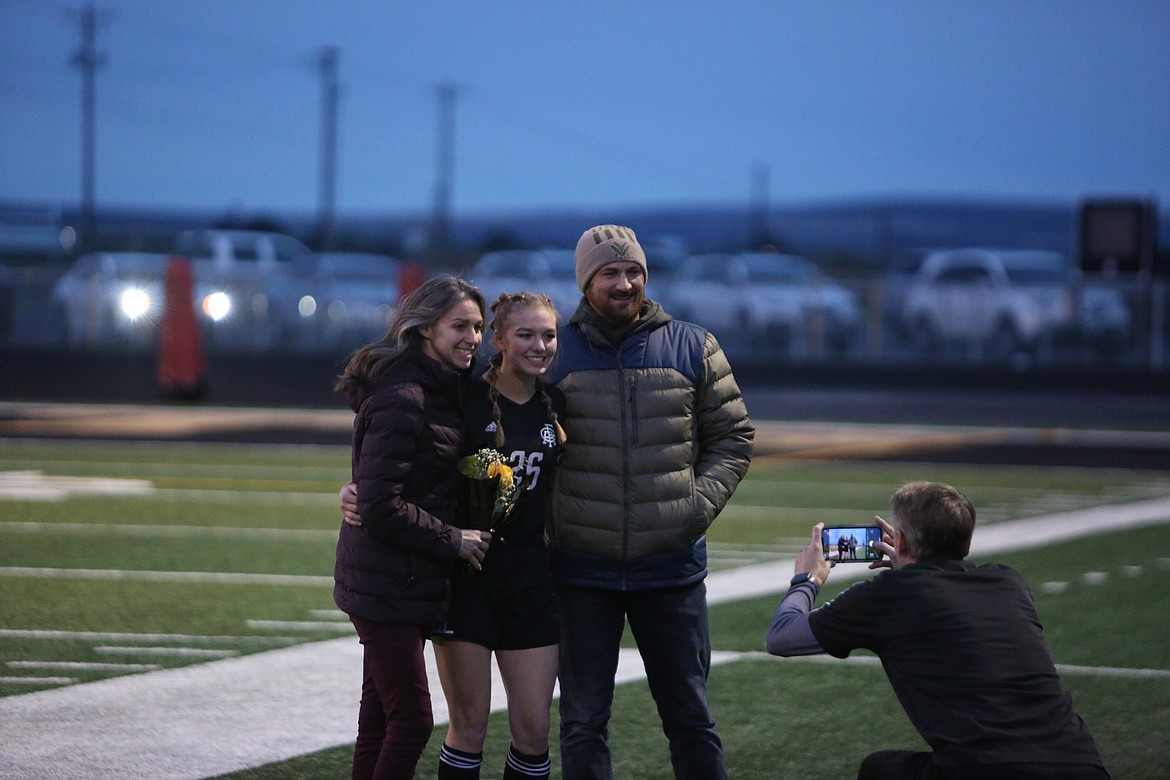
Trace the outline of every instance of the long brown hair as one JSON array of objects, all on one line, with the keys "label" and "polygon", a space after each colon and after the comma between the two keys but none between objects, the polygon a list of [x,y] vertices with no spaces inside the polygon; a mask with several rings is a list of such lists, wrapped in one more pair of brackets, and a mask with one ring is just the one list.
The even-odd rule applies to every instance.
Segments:
[{"label": "long brown hair", "polygon": [[[502,336],[507,330],[508,324],[513,316],[521,311],[533,308],[544,308],[552,312],[555,321],[559,320],[559,315],[550,297],[539,293],[529,292],[503,293],[491,304],[492,318],[488,326],[498,335]],[[492,414],[496,426],[495,437],[496,447],[503,447],[505,438],[498,401],[500,394],[496,383],[503,357],[502,352],[496,351],[489,359],[489,367],[482,377],[489,387],[489,398],[492,403]],[[563,445],[567,439],[542,378],[536,377],[536,389],[540,394],[549,418],[555,430],[558,443]]]},{"label": "long brown hair", "polygon": [[351,354],[335,388],[343,394],[352,409],[356,410],[370,393],[386,381],[388,375],[399,362],[422,352],[424,340],[419,328],[434,325],[456,305],[467,298],[476,302],[482,317],[485,313],[485,299],[479,289],[463,279],[450,275],[441,275],[429,279],[412,292],[400,300],[388,331],[382,339],[363,346]]}]

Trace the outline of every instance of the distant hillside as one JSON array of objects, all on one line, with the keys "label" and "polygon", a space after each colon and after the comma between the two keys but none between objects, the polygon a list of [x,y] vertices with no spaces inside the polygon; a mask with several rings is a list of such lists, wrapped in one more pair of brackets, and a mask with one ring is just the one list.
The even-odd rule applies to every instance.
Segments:
[{"label": "distant hillside", "polygon": [[[982,244],[1041,248],[1072,252],[1075,244],[1076,207],[1075,203],[1030,205],[935,202],[888,201],[775,208],[767,216],[766,226],[771,242],[783,249],[821,258],[834,257],[865,265],[881,266],[906,251],[925,246]],[[746,209],[662,208],[616,214],[548,214],[515,223],[515,230],[547,242],[574,243],[584,226],[621,219],[634,228],[645,241],[661,236],[679,237],[692,251],[740,251],[753,247],[760,233],[760,217]]]},{"label": "distant hillside", "polygon": [[[764,220],[749,208],[689,206],[600,210],[557,210],[489,216],[465,215],[454,224],[457,244],[467,247],[505,239],[524,246],[572,246],[583,229],[595,224],[618,222],[635,227],[643,243],[680,243],[692,252],[743,251],[758,246],[763,224],[770,242],[780,248],[841,264],[884,269],[923,247],[978,245],[1046,249],[1072,254],[1078,250],[1078,202],[1012,203],[949,200],[891,199],[828,204],[800,205],[772,208]],[[357,234],[408,236],[412,221],[362,217],[346,222]],[[1170,219],[1163,215],[1160,225],[1161,247],[1170,247]],[[419,230],[420,221],[414,220],[412,229]]]},{"label": "distant hillside", "polygon": [[[1073,254],[1077,251],[1077,202],[1018,203],[940,199],[877,199],[840,203],[776,206],[764,215],[747,207],[691,206],[634,207],[626,209],[560,209],[494,214],[455,214],[451,225],[458,256],[468,258],[493,248],[573,245],[583,229],[597,223],[620,222],[634,227],[645,244],[677,247],[690,252],[741,251],[760,245],[762,239],[786,251],[798,252],[837,265],[876,269],[895,266],[914,249],[936,246],[990,245],[1049,249]],[[313,215],[302,214],[169,211],[156,209],[106,208],[96,215],[104,249],[168,249],[173,236],[182,229],[209,225],[284,229],[314,245],[316,239]],[[424,247],[430,216],[423,212],[407,214],[339,214],[332,243],[335,248],[358,248],[411,257]],[[1159,224],[1160,247],[1170,247],[1170,221],[1164,213]],[[77,210],[66,207],[51,210],[66,224],[77,223]],[[0,204],[0,223],[4,212],[20,204]]]}]

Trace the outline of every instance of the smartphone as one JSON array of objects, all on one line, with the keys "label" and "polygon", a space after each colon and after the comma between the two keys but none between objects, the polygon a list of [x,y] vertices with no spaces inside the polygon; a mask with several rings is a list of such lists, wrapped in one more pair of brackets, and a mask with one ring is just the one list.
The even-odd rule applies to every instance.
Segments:
[{"label": "smartphone", "polygon": [[876,525],[834,525],[823,527],[821,535],[824,559],[840,563],[865,563],[881,560],[882,554],[875,546],[881,539],[881,528]]}]

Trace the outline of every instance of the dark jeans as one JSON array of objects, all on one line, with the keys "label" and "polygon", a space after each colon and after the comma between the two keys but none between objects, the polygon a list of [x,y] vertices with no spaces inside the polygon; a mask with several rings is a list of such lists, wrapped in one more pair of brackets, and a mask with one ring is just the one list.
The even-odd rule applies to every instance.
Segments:
[{"label": "dark jeans", "polygon": [[932,753],[896,750],[887,750],[873,753],[866,757],[859,769],[858,780],[1042,780],[1058,778],[1065,780],[1108,780],[1109,774],[1104,770],[1093,766],[1038,764],[991,764],[975,766],[939,768],[932,763]]},{"label": "dark jeans", "polygon": [[558,586],[557,591],[561,636],[560,651],[560,745],[564,780],[608,780],[612,775],[608,736],[620,642],[627,619],[645,666],[648,683],[667,737],[675,777],[709,780],[727,778],[722,747],[707,700],[706,688],[711,656],[705,583],[699,583],[678,588],[624,591]]},{"label": "dark jeans", "polygon": [[423,653],[426,632],[421,626],[376,622],[350,616],[364,649],[362,689],[358,720],[358,731],[352,767],[352,777],[382,780],[406,780],[414,777],[416,766],[427,743],[434,725],[425,659]]}]

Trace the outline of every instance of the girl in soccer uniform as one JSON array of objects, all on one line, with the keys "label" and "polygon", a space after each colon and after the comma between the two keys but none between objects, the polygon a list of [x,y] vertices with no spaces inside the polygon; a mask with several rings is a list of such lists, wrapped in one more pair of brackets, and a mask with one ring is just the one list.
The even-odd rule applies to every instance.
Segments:
[{"label": "girl in soccer uniform", "polygon": [[[439,756],[438,780],[479,778],[491,702],[491,657],[494,652],[507,691],[511,740],[503,778],[548,778],[550,770],[548,742],[551,703],[558,665],[557,617],[545,539],[545,517],[565,436],[558,420],[565,408],[563,394],[541,381],[557,351],[557,310],[547,296],[528,292],[502,295],[491,305],[494,354],[487,371],[475,382],[465,401],[464,455],[489,447],[503,454],[516,474],[523,476],[522,493],[508,519],[497,524],[480,571],[457,565],[453,573],[450,611],[442,631],[432,635],[440,679],[448,703],[449,727]],[[457,523],[474,524],[463,510]]]}]

